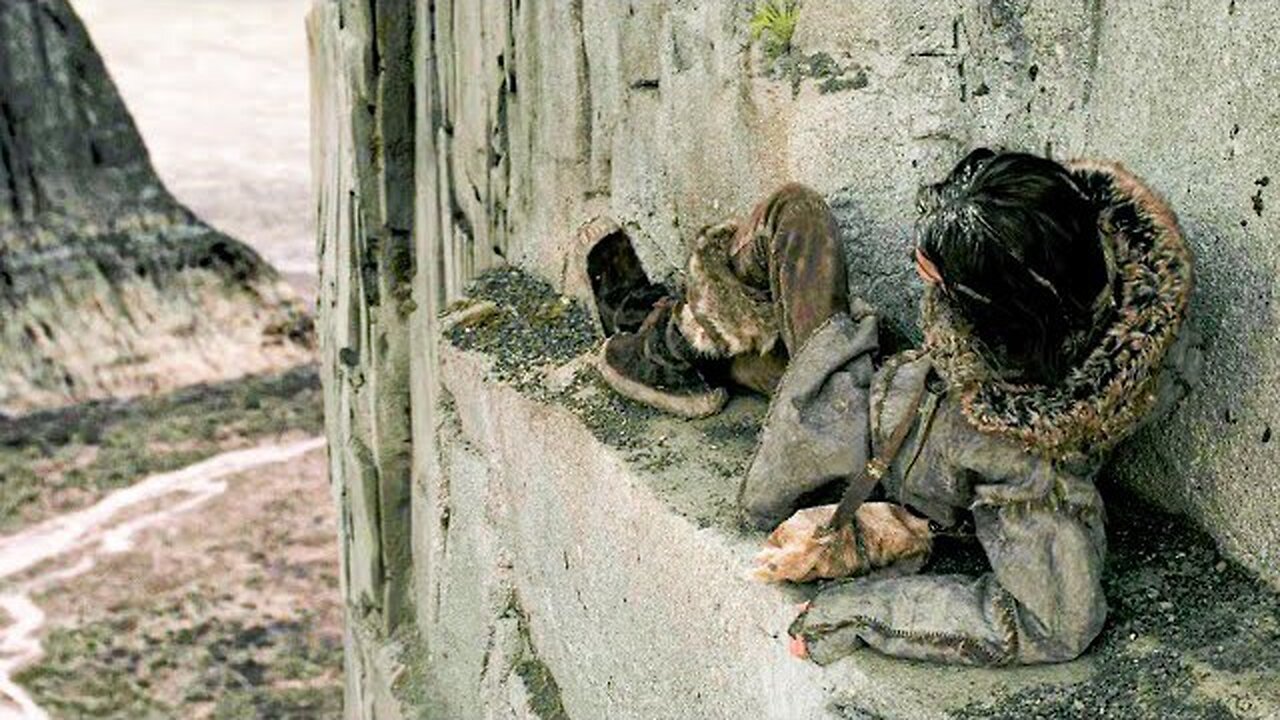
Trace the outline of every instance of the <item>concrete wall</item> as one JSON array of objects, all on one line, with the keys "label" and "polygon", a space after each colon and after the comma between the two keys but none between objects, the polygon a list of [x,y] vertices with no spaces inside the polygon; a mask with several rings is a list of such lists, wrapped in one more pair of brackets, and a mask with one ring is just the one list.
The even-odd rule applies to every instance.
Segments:
[{"label": "concrete wall", "polygon": [[1117,467],[1121,479],[1202,521],[1227,549],[1279,582],[1280,518],[1269,501],[1280,489],[1276,443],[1268,439],[1280,423],[1280,335],[1277,331],[1277,211],[1267,209],[1280,186],[1280,145],[1274,137],[1280,100],[1279,7],[1265,2],[951,2],[902,3],[806,0],[793,51],[804,58],[822,52],[842,70],[836,78],[865,77],[865,87],[824,93],[826,77],[775,68],[747,44],[748,3],[626,3],[582,0],[530,4],[440,2],[434,6],[436,72],[423,80],[437,102],[426,157],[434,182],[418,187],[439,210],[418,233],[418,247],[443,267],[437,291],[452,299],[470,275],[504,257],[562,281],[574,230],[593,215],[609,215],[631,231],[652,274],[676,273],[696,228],[745,210],[773,185],[794,178],[827,193],[842,223],[855,286],[902,325],[912,326],[919,287],[908,262],[916,188],[941,177],[969,147],[986,144],[1046,153],[1061,159],[1089,155],[1122,160],[1169,198],[1181,216],[1200,263],[1196,315],[1209,347],[1203,384],[1180,416],[1129,445]]},{"label": "concrete wall", "polygon": [[410,487],[409,316],[414,310],[409,286],[414,270],[410,232],[412,225],[412,59],[408,42],[412,30],[408,5],[394,2],[317,2],[307,22],[312,68],[312,109],[313,164],[321,273],[318,306],[322,321],[321,354],[329,451],[329,470],[340,521],[343,593],[348,602],[347,711],[350,717],[388,717],[389,640],[412,624],[410,600]]},{"label": "concrete wall", "polygon": [[[588,0],[317,0],[311,23],[316,84],[316,171],[321,190],[322,303],[335,489],[344,507],[348,593],[354,616],[376,619],[373,644],[402,631],[433,632],[423,599],[454,571],[442,558],[445,468],[441,460],[436,314],[477,272],[504,261],[518,263],[571,290],[573,233],[593,216],[609,216],[630,231],[651,274],[673,276],[697,227],[741,211],[779,181],[802,180],[828,195],[842,226],[854,285],[911,334],[918,286],[907,263],[915,189],[938,178],[971,146],[987,143],[1062,157],[1094,155],[1122,160],[1173,201],[1200,260],[1196,318],[1208,344],[1205,378],[1179,416],[1128,444],[1117,461],[1116,477],[1203,523],[1224,549],[1273,582],[1280,582],[1280,516],[1270,503],[1280,489],[1273,430],[1280,422],[1280,359],[1275,194],[1280,185],[1280,149],[1274,134],[1280,102],[1280,6],[1257,0],[1175,1],[930,0],[926,2],[805,0],[790,60],[770,63],[747,36],[752,3]],[[373,701],[352,715],[374,717]]]}]

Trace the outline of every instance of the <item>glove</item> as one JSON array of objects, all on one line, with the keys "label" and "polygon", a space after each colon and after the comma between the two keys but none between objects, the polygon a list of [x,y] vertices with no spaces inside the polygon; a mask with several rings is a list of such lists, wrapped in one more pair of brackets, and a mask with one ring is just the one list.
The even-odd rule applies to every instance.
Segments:
[{"label": "glove", "polygon": [[932,536],[927,520],[915,516],[902,506],[884,502],[862,503],[856,513],[854,523],[836,532],[826,532],[825,528],[837,508],[834,504],[799,510],[770,533],[763,550],[755,556],[751,578],[761,583],[808,582],[819,579],[832,579],[865,575],[876,570],[891,568],[904,572],[913,572],[923,566],[931,550]]}]

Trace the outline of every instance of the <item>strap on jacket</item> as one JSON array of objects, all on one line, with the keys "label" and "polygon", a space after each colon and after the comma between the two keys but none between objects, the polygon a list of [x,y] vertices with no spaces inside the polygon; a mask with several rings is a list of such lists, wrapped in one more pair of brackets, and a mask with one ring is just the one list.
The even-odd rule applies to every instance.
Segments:
[{"label": "strap on jacket", "polygon": [[831,519],[821,531],[823,535],[834,533],[851,524],[859,507],[870,495],[896,458],[916,421],[919,410],[927,391],[928,383],[923,381],[913,397],[902,420],[898,424],[880,453],[867,462],[859,474],[851,478],[839,504]]}]

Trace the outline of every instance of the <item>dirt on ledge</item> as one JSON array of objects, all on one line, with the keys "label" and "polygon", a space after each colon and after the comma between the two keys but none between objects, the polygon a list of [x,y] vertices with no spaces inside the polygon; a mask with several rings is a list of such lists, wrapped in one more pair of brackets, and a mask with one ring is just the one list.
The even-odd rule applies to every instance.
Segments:
[{"label": "dirt on ledge", "polygon": [[[1108,510],[1109,554],[1105,582],[1110,611],[1107,626],[1088,654],[1098,668],[1085,683],[1049,685],[974,703],[957,713],[957,718],[1056,719],[1089,717],[1194,720],[1268,718],[1280,715],[1280,594],[1219,552],[1211,538],[1186,519],[1160,511],[1104,478],[1100,482]],[[470,299],[449,314],[471,319],[446,330],[446,338],[453,346],[489,356],[496,378],[541,401],[560,404],[572,410],[600,441],[617,449],[640,469],[675,511],[707,526],[743,533],[734,508],[734,491],[753,450],[765,404],[759,398],[737,397],[720,416],[692,422],[671,418],[610,393],[588,361],[598,343],[583,307],[557,294],[548,284],[513,268],[485,274],[472,288]],[[972,539],[942,539],[926,572],[976,574],[988,569],[983,553]]]}]

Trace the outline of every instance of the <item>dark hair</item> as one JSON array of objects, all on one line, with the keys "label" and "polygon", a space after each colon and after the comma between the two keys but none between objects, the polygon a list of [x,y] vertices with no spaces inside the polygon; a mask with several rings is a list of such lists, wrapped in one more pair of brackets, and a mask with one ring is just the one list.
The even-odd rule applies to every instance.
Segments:
[{"label": "dark hair", "polygon": [[1086,197],[1066,169],[1056,162],[1024,153],[996,153],[983,147],[966,156],[943,182],[922,189],[919,199],[918,248],[937,268],[947,300],[966,318],[996,364],[1027,381],[1049,383],[1059,380],[1077,358],[1075,339],[1091,334],[1098,319],[1098,301],[1110,279],[1098,224],[1098,209]]}]

